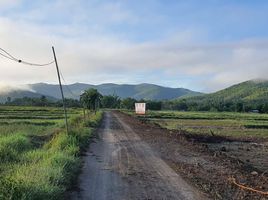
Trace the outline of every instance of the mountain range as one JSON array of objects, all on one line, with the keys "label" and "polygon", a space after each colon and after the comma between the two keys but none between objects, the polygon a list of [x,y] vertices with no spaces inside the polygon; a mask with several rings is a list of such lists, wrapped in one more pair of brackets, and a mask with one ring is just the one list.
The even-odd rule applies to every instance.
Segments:
[{"label": "mountain range", "polygon": [[[121,98],[125,98],[129,97],[137,99],[158,100],[187,99],[198,103],[214,101],[221,101],[236,102],[240,101],[248,103],[255,102],[264,102],[268,101],[268,80],[250,80],[232,86],[214,93],[206,94],[189,90],[184,88],[172,88],[151,84],[139,84],[135,85],[125,84],[116,84],[110,83],[97,85],[93,85],[81,83],[77,83],[68,85],[63,85],[64,94],[66,98],[73,98],[78,99],[81,93],[85,90],[89,88],[94,88],[98,90],[102,95],[117,95]],[[12,90],[9,92],[0,93],[0,102],[6,102],[7,97],[16,98],[20,98],[25,96],[30,97],[40,97],[44,95],[51,99],[60,99],[61,97],[60,91],[58,85],[49,84],[45,83],[39,83],[35,84],[30,84],[25,86],[25,88],[30,88],[30,90],[25,90],[21,89],[17,90]]]},{"label": "mountain range", "polygon": [[[78,99],[84,90],[91,88],[95,88],[103,95],[117,95],[121,98],[125,98],[129,97],[137,99],[156,100],[169,100],[184,97],[194,96],[202,94],[198,92],[192,91],[188,89],[182,88],[175,88],[165,87],[157,85],[151,84],[139,84],[135,85],[125,84],[117,84],[109,83],[97,85],[93,85],[81,83],[74,83],[76,84],[63,85],[63,90],[66,98],[71,98]],[[59,85],[54,84],[40,83],[25,85],[25,88],[30,88],[31,91],[19,89],[20,90],[14,90],[0,94],[0,102],[6,101],[7,97],[16,98],[20,98],[25,96],[30,97],[39,97],[43,95],[53,99],[60,99],[61,95]]]}]

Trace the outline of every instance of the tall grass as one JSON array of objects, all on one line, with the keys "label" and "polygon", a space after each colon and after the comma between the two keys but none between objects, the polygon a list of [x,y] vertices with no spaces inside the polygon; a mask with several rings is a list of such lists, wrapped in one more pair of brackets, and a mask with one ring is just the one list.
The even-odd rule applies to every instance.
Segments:
[{"label": "tall grass", "polygon": [[19,157],[20,153],[25,151],[26,150],[31,148],[31,144],[29,139],[26,137],[18,133],[18,134],[5,137],[1,138],[0,141],[0,157],[1,163],[2,163],[19,160]]},{"label": "tall grass", "polygon": [[63,128],[40,148],[34,148],[28,136],[23,134],[12,134],[12,135],[0,138],[0,158],[2,162],[0,165],[0,199],[6,200],[17,199],[33,200],[62,199],[64,191],[70,186],[78,171],[80,166],[79,154],[82,148],[85,148],[88,143],[94,129],[100,122],[103,113],[99,112],[95,115],[90,115],[90,118],[85,121],[81,116],[70,118],[70,133],[67,135]]}]

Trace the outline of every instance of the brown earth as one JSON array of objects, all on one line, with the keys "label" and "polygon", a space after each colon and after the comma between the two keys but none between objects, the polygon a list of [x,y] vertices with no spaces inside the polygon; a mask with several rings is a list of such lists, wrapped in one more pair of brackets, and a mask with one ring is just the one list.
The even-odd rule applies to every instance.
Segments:
[{"label": "brown earth", "polygon": [[91,144],[84,159],[84,163],[76,190],[72,191],[68,193],[68,198],[73,199],[209,199],[268,199],[268,196],[242,189],[233,183],[234,180],[239,183],[261,191],[268,191],[268,144],[260,141],[238,141],[226,138],[194,136],[180,131],[169,131],[153,124],[141,121],[136,118],[117,111],[106,112],[102,125],[98,132],[98,138],[95,139],[95,143]]},{"label": "brown earth", "polygon": [[268,195],[263,195],[256,192],[252,192],[242,189],[234,184],[232,177],[238,183],[260,191],[268,191],[268,145],[267,140],[263,140],[250,138],[236,138],[216,136],[198,135],[190,134],[183,131],[171,131],[162,128],[153,123],[143,119],[139,120],[120,112],[121,117],[137,131],[142,139],[152,146],[153,150],[160,152],[162,158],[178,173],[189,180],[203,191],[210,195],[214,199],[264,199],[268,199]]}]

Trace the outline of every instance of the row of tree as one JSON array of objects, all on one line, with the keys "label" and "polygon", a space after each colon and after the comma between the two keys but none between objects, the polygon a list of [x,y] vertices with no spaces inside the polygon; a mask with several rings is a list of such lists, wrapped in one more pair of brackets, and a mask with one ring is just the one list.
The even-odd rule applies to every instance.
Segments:
[{"label": "row of tree", "polygon": [[[83,107],[95,111],[99,108],[122,109],[134,109],[136,102],[145,102],[148,110],[169,110],[192,111],[216,111],[249,112],[253,110],[257,110],[262,113],[268,113],[268,104],[265,100],[261,101],[237,101],[231,100],[227,101],[223,99],[219,98],[206,98],[198,97],[190,98],[168,101],[157,101],[145,100],[141,99],[139,101],[133,98],[128,98],[122,99],[116,95],[108,95],[104,96],[99,93],[96,89],[88,89],[80,96],[80,100],[70,99],[65,99],[66,107]],[[43,96],[39,98],[33,98],[27,97],[14,99],[8,98],[5,105],[32,106],[54,106],[58,107],[63,105],[61,100],[56,101],[49,99]]]},{"label": "row of tree", "polygon": [[[102,95],[95,89],[88,89],[81,95],[79,100],[73,99],[65,99],[65,103],[67,107],[83,107],[90,110],[97,110],[98,108],[121,109],[134,109],[136,102],[147,102],[147,108],[151,110],[161,110],[161,101],[155,101],[137,100],[133,98],[128,98],[122,99],[116,95]],[[58,100],[50,99],[45,96],[41,96],[40,98],[34,98],[28,97],[10,99],[12,98],[8,97],[4,105],[15,106],[13,105],[20,106],[49,106],[60,107],[63,105],[62,100]]]},{"label": "row of tree", "polygon": [[133,98],[130,98],[120,99],[120,97],[116,95],[108,95],[104,96],[99,93],[96,89],[89,89],[84,92],[80,97],[80,101],[83,107],[91,110],[95,110],[98,108],[122,109],[134,109],[135,107],[135,103],[138,102],[143,102],[147,103],[147,109],[152,110],[161,110],[161,108],[162,102],[158,101],[149,101],[141,99],[139,101]]},{"label": "row of tree", "polygon": [[[57,100],[57,101],[49,99],[45,96],[41,96],[40,98],[33,98],[29,97],[17,98],[11,99],[10,96],[4,104],[4,105],[13,106],[45,106],[58,107],[63,106],[62,100]],[[71,99],[65,99],[65,103],[67,107],[80,107],[81,105],[79,100]]]},{"label": "row of tree", "polygon": [[262,113],[268,113],[268,102],[264,101],[232,101],[228,101],[213,99],[206,100],[188,99],[182,99],[178,100],[168,101],[162,102],[162,109],[167,110],[171,110],[192,111],[208,111],[229,112],[247,112],[256,111]]}]

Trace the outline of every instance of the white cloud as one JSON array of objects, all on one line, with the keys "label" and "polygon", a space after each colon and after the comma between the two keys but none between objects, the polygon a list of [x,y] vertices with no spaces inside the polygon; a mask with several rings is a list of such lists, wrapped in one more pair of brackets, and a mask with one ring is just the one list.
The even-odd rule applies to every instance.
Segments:
[{"label": "white cloud", "polygon": [[33,92],[36,92],[32,90],[29,86],[25,85],[13,85],[2,83],[0,83],[0,94],[3,94],[14,91],[22,90],[26,91],[25,90]]},{"label": "white cloud", "polygon": [[[55,46],[60,67],[67,81],[74,82],[88,82],[92,83],[113,82],[149,82],[158,80],[160,84],[165,85],[170,84],[169,76],[173,81],[178,77],[177,82],[169,86],[181,85],[179,77],[185,76],[192,77],[192,88],[200,88],[206,91],[213,91],[247,79],[260,78],[267,78],[268,68],[268,40],[252,40],[213,44],[201,44],[196,41],[196,31],[188,30],[177,33],[168,39],[161,41],[139,42],[132,42],[102,31],[102,28],[110,23],[121,23],[125,22],[136,23],[139,19],[130,12],[125,11],[121,4],[109,4],[101,5],[95,10],[90,10],[91,14],[87,16],[80,4],[73,4],[73,2],[58,1],[52,5],[47,5],[41,10],[35,10],[29,14],[19,14],[17,19],[0,17],[0,33],[1,47],[18,57],[32,62],[43,63],[52,60],[51,45]],[[54,66],[38,68],[21,65],[0,57],[0,65],[1,71],[0,80],[7,83],[21,83],[50,82],[57,83],[57,79]],[[61,7],[63,19],[71,8],[80,13],[68,20],[73,22],[53,25],[48,23],[39,23],[47,17],[43,15],[48,9],[55,10]],[[95,25],[91,22],[92,28],[76,22],[85,21],[96,21]],[[97,13],[101,11],[105,14]]]}]

